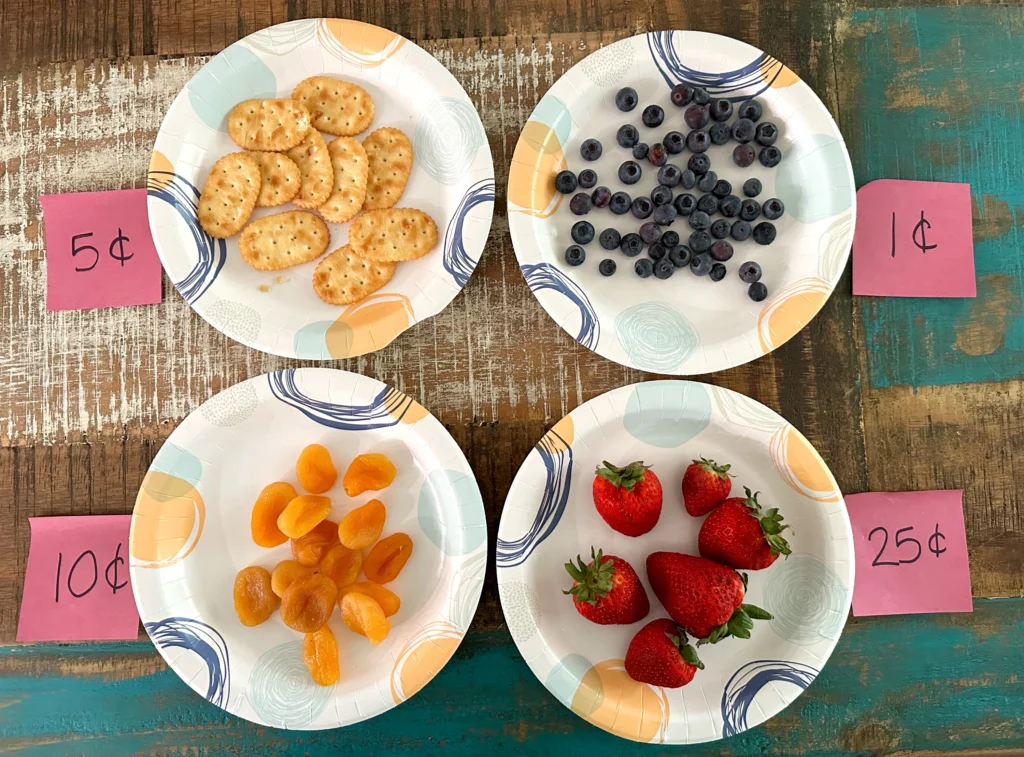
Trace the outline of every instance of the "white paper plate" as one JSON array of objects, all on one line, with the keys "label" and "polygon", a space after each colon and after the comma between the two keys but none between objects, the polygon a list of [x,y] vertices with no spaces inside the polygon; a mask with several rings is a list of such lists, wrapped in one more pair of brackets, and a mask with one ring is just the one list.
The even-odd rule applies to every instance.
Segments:
[{"label": "white paper plate", "polygon": [[[537,104],[515,148],[508,183],[509,226],[516,254],[528,285],[553,319],[585,347],[624,365],[661,374],[692,375],[730,368],[771,352],[792,337],[818,312],[835,287],[846,264],[854,229],[855,187],[849,158],[837,124],[811,89],[778,60],[738,40],[702,32],[664,30],[631,37],[597,50],[565,73]],[[617,166],[633,157],[616,143],[616,130],[627,122],[640,129],[641,140],[652,144],[672,130],[688,133],[682,110],[669,102],[670,87],[679,82],[705,86],[711,94],[738,102],[756,96],[764,105],[764,117],[779,125],[783,162],[775,168],[738,168],[731,159],[732,145],[710,147],[712,170],[732,183],[737,196],[744,180],[754,175],[764,183],[759,201],[778,196],[786,205],[786,214],[776,223],[779,238],[767,249],[751,241],[737,242],[726,280],[716,283],[681,270],[668,280],[640,279],[633,271],[634,260],[602,249],[596,239],[587,248],[587,261],[576,269],[564,263],[572,224],[581,219],[568,211],[568,197],[554,191],[553,178],[560,170],[596,169],[600,185],[635,196],[648,193],[656,184],[656,171],[645,159],[643,179],[631,188],[617,181]],[[761,263],[770,297],[760,304],[750,300],[736,270],[746,259]],[[595,208],[586,217],[598,232],[612,226],[624,234],[638,229],[642,221]],[[641,104],[629,114],[615,108],[614,93],[625,85],[637,90]],[[639,116],[648,103],[665,108],[665,122],[655,130],[644,127]],[[605,148],[599,161],[588,163],[580,158],[579,145],[591,136],[600,140]],[[598,274],[598,262],[606,256],[618,262],[618,272],[609,279]],[[690,230],[684,218],[672,224],[685,242]],[[689,151],[668,160],[685,169]]]},{"label": "white paper plate", "polygon": [[[519,470],[505,503],[497,537],[497,575],[502,608],[514,641],[535,675],[560,701],[586,720],[621,737],[644,742],[693,743],[728,737],[762,723],[792,702],[817,676],[838,641],[849,611],[854,579],[854,558],[851,528],[842,495],[824,462],[798,430],[760,403],[726,389],[695,382],[653,381],[613,390],[582,405],[556,424],[540,441]],[[685,688],[665,689],[635,682],[624,672],[623,659],[631,637],[647,622],[667,615],[646,579],[645,558],[660,549],[697,554],[697,536],[702,519],[690,517],[683,508],[680,483],[687,464],[700,454],[732,465],[734,495],[745,485],[761,492],[760,501],[779,507],[793,531],[786,534],[794,553],[762,571],[749,571],[748,601],[774,613],[772,621],[756,621],[751,640],[731,638],[699,650],[705,666]],[[563,564],[578,554],[589,557],[591,545],[628,561],[639,574],[652,603],[647,618],[629,626],[597,626],[582,618],[562,591],[572,586]],[[653,465],[666,493],[660,521],[650,533],[634,539],[615,532],[596,514],[591,490],[595,469],[604,459],[620,465],[638,459]]]},{"label": "white paper plate", "polygon": [[[150,224],[156,247],[168,276],[192,308],[221,332],[244,344],[276,355],[309,359],[334,359],[360,355],[380,349],[413,325],[441,311],[464,287],[479,260],[490,228],[494,195],[494,174],[490,151],[480,118],[464,90],[446,68],[416,44],[390,31],[360,22],[336,19],[312,19],[290,22],[263,29],[226,48],[199,71],[174,100],[157,136],[148,177]],[[239,257],[237,235],[227,240],[213,239],[199,227],[196,211],[197,198],[211,166],[222,155],[239,150],[227,134],[225,116],[241,100],[258,97],[288,97],[299,80],[322,74],[339,77],[362,85],[375,100],[376,116],[368,132],[385,125],[400,128],[411,138],[415,154],[413,170],[399,206],[420,208],[431,215],[439,227],[439,248],[419,260],[403,263],[384,289],[351,306],[333,306],[321,301],[311,288],[315,262],[277,272],[256,272]],[[348,224],[330,224],[332,251],[346,243]],[[254,217],[295,209],[291,204],[276,208],[257,208]]]},{"label": "white paper plate", "polygon": [[[260,724],[291,729],[324,729],[352,724],[388,710],[413,695],[445,665],[468,629],[480,596],[486,562],[486,524],[480,492],[465,456],[441,424],[409,396],[367,377],[336,370],[307,368],[271,373],[240,383],[211,398],[178,426],[156,456],[138,494],[130,533],[131,579],[141,619],[160,653],[183,681],[221,709]],[[278,479],[296,484],[293,465],[302,447],[315,442],[327,446],[339,471],[339,482],[327,494],[333,498],[332,521],[376,496],[388,507],[384,535],[401,531],[412,536],[414,553],[391,587],[403,601],[387,639],[377,647],[347,629],[336,611],[330,622],[340,649],[342,679],[332,688],[314,684],[300,657],[302,635],[284,626],[279,613],[254,628],[241,625],[233,609],[232,588],[236,571],[253,564],[271,569],[291,554],[288,544],[267,550],[252,543],[249,524],[252,505],[263,486]],[[384,452],[395,462],[399,475],[388,489],[347,498],[340,479],[352,457],[369,451]]]}]

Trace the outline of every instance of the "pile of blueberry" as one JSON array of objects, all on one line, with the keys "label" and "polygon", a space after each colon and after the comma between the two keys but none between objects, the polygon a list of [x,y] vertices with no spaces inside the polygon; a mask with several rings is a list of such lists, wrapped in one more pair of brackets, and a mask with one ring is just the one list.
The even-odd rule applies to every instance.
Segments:
[{"label": "pile of blueberry", "polygon": [[[634,124],[621,125],[615,138],[619,146],[631,151],[633,159],[624,161],[618,169],[618,181],[628,186],[636,184],[644,173],[639,161],[647,160],[657,171],[658,184],[648,196],[631,197],[626,191],[613,192],[606,186],[599,186],[595,170],[561,171],[555,178],[556,191],[573,195],[568,204],[573,215],[584,216],[594,208],[607,208],[615,215],[631,214],[644,222],[637,232],[622,234],[615,228],[606,228],[597,237],[604,250],[619,250],[629,258],[637,257],[647,246],[647,257],[636,260],[633,268],[639,277],[669,278],[677,268],[689,267],[692,273],[720,282],[727,274],[726,262],[734,256],[732,241],[752,240],[759,245],[770,245],[777,237],[773,222],[784,214],[784,203],[775,197],[759,204],[761,181],[750,177],[742,186],[743,199],[734,194],[732,185],[712,171],[708,148],[736,141],[732,154],[735,164],[745,169],[756,160],[769,169],[780,164],[783,155],[774,144],[780,132],[775,124],[761,120],[762,108],[758,100],[748,100],[735,109],[736,120],[729,124],[735,110],[732,101],[711,98],[706,89],[680,84],[671,89],[671,103],[685,110],[682,117],[690,132],[668,131],[659,143],[646,144]],[[586,260],[585,248],[597,235],[592,223],[582,220],[572,225],[573,244],[564,251],[567,264],[577,266]],[[739,278],[749,285],[748,294],[755,301],[763,301],[768,295],[759,264],[749,261],[739,266]],[[646,128],[657,128],[665,121],[665,110],[658,105],[648,105],[642,112],[641,121]],[[630,112],[639,105],[636,90],[626,86],[617,93],[614,101],[621,111]],[[585,139],[580,148],[582,159],[593,162],[602,156],[603,146],[597,139]],[[691,231],[684,244],[678,232],[666,228],[679,218],[686,217]],[[616,273],[616,262],[608,257],[600,262],[599,272],[607,277]],[[687,151],[691,153],[684,169],[669,161],[669,157]]]}]

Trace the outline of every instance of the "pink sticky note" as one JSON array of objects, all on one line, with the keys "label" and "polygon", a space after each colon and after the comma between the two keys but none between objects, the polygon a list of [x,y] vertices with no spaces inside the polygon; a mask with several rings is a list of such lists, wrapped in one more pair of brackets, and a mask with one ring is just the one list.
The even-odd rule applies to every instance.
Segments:
[{"label": "pink sticky note", "polygon": [[40,195],[45,224],[47,277],[47,309],[52,311],[150,304],[161,302],[161,265],[150,233],[145,189]]},{"label": "pink sticky note", "polygon": [[853,608],[855,616],[972,611],[972,595],[962,502],[962,490],[936,490],[904,493],[869,493],[844,495],[853,530],[856,566]]},{"label": "pink sticky note", "polygon": [[970,188],[969,184],[882,179],[863,185],[857,192],[857,216],[853,248],[853,295],[920,297],[976,297]]},{"label": "pink sticky note", "polygon": [[136,639],[138,633],[139,617],[133,596],[128,567],[128,539],[131,515],[102,515],[29,518],[31,540],[17,634],[17,641],[71,641]]}]

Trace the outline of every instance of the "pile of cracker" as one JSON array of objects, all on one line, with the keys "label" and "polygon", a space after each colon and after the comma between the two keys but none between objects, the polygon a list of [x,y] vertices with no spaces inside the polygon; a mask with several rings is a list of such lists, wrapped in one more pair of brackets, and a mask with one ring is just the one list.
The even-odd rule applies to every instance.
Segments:
[{"label": "pile of cracker", "polygon": [[[246,151],[227,154],[214,164],[201,193],[198,209],[199,224],[213,237],[226,238],[241,232],[238,248],[243,259],[256,270],[275,271],[315,261],[330,247],[330,233],[324,221],[343,224],[351,220],[348,243],[330,253],[317,265],[312,278],[314,291],[324,302],[341,305],[357,302],[385,285],[392,278],[398,262],[420,258],[437,246],[437,226],[427,213],[411,208],[393,208],[403,194],[412,169],[413,152],[410,140],[400,129],[385,127],[373,131],[361,143],[353,137],[369,128],[374,118],[375,104],[367,92],[353,83],[317,75],[297,84],[290,99],[254,99],[239,103],[228,113],[228,135]],[[283,212],[249,221],[255,207],[277,207],[289,202],[303,209]],[[328,144],[320,132],[335,136]]]}]

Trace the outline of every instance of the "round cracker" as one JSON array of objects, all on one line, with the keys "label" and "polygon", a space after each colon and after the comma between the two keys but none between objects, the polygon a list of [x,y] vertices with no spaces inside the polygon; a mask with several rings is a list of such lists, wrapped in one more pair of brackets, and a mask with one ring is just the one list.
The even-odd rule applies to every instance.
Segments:
[{"label": "round cracker", "polygon": [[334,174],[326,143],[321,134],[313,128],[304,141],[286,153],[298,166],[301,176],[301,189],[292,201],[298,207],[312,209],[322,205],[334,190]]},{"label": "round cracker", "polygon": [[216,238],[227,238],[239,232],[249,219],[260,194],[261,180],[260,168],[254,159],[245,152],[227,154],[217,160],[211,169],[203,188],[197,208],[197,213],[200,224],[207,233]]},{"label": "round cracker", "polygon": [[393,207],[401,197],[410,176],[413,160],[413,150],[412,145],[406,134],[397,128],[383,127],[372,132],[362,143],[368,159],[368,174],[366,195],[363,206],[367,210]]},{"label": "round cracker", "polygon": [[342,305],[354,303],[377,291],[390,281],[397,267],[397,263],[369,261],[356,255],[349,246],[345,245],[326,256],[317,266],[313,275],[313,287],[318,297],[329,304]]},{"label": "round cracker", "polygon": [[326,76],[313,76],[302,81],[293,89],[292,98],[305,106],[312,116],[314,127],[323,132],[338,136],[354,136],[368,128],[373,121],[375,109],[373,100],[364,89],[350,82]]},{"label": "round cracker", "polygon": [[304,106],[290,98],[275,99],[252,99],[241,102],[230,111],[227,118],[229,136],[240,146],[248,150],[269,151],[287,151],[304,140],[311,128],[311,116]]},{"label": "round cracker", "polygon": [[331,194],[318,210],[325,220],[334,223],[345,223],[356,215],[362,207],[365,198],[368,169],[368,163],[364,149],[358,141],[350,137],[337,137],[327,145],[334,176],[334,188]]},{"label": "round cracker", "polygon": [[292,200],[299,192],[301,184],[299,167],[286,155],[280,153],[263,151],[248,153],[259,166],[261,177],[261,187],[256,203],[257,207],[276,207]]}]

